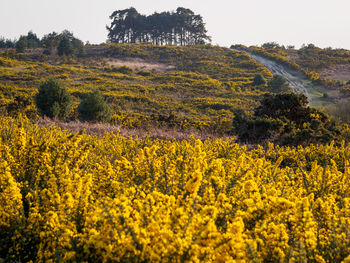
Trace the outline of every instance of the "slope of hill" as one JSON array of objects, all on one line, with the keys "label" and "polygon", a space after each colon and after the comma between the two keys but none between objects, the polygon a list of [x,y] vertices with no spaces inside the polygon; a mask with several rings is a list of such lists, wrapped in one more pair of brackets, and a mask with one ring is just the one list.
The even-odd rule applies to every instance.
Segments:
[{"label": "slope of hill", "polygon": [[336,49],[328,48],[322,49],[311,44],[304,46],[298,50],[291,47],[286,48],[275,43],[267,43],[260,47],[255,46],[247,47],[240,45],[233,45],[231,48],[248,51],[262,57],[273,60],[282,67],[286,67],[290,69],[299,71],[315,85],[312,91],[318,99],[311,104],[314,106],[323,107],[326,112],[340,119],[344,122],[349,123],[350,121],[349,107],[350,91],[350,51],[343,49]]},{"label": "slope of hill", "polygon": [[[36,93],[38,87],[43,80],[53,77],[59,79],[69,90],[74,95],[76,105],[86,92],[96,89],[100,90],[107,98],[114,111],[114,122],[129,127],[139,127],[146,128],[153,125],[176,126],[184,128],[205,129],[214,129],[225,132],[230,128],[234,110],[242,109],[248,112],[257,105],[261,95],[267,92],[266,87],[253,85],[253,81],[255,74],[261,74],[267,79],[273,77],[268,70],[245,53],[214,46],[205,45],[181,47],[171,46],[156,46],[149,44],[106,44],[99,46],[87,46],[86,56],[76,59],[61,59],[57,57],[45,56],[38,50],[24,54],[18,54],[10,50],[2,51],[0,58],[0,103],[3,111],[12,107],[21,106],[18,102],[18,95],[22,98],[32,98]],[[31,100],[25,111],[33,115],[36,111]],[[134,69],[122,66],[123,61]]]},{"label": "slope of hill", "polygon": [[234,46],[244,50],[248,50],[253,53],[261,55],[272,59],[291,68],[304,72],[311,80],[328,88],[337,88],[346,85],[350,78],[350,50],[327,48],[323,49],[310,44],[297,50],[293,48],[286,48],[275,43],[267,43],[260,47],[252,46],[248,48],[242,45]]},{"label": "slope of hill", "polygon": [[[312,83],[303,73],[297,70],[289,68],[289,67],[266,57],[248,52],[254,59],[261,63],[273,73],[271,74],[283,76],[287,81],[292,91],[297,93],[301,93],[305,94],[308,98],[310,106],[318,108],[332,104],[334,104],[333,98],[339,96],[339,92],[335,90],[330,90],[324,87],[319,84]],[[327,96],[324,95],[327,94]]]}]

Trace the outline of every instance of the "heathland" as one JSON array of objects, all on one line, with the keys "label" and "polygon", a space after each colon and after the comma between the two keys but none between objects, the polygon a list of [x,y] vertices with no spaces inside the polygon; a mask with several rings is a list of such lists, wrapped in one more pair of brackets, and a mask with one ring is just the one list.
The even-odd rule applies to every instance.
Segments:
[{"label": "heathland", "polygon": [[[257,48],[234,45],[232,49],[206,44],[182,46],[142,43],[112,43],[97,45],[84,45],[70,35],[56,51],[45,46],[4,48],[0,52],[0,259],[10,262],[299,262],[350,262],[350,148],[346,106],[350,76],[343,70],[350,65],[350,52],[345,50],[320,49],[310,44],[299,50],[270,43]],[[311,108],[306,95],[293,93],[285,77],[273,73],[248,54],[257,54],[296,71],[313,85],[321,86],[323,93],[319,98],[325,108]],[[67,97],[68,110],[61,114],[59,102],[53,103],[52,114],[57,118],[51,120],[42,116],[43,91],[47,86],[59,91],[58,98]],[[102,123],[82,122],[92,100],[102,104],[106,115]]]}]

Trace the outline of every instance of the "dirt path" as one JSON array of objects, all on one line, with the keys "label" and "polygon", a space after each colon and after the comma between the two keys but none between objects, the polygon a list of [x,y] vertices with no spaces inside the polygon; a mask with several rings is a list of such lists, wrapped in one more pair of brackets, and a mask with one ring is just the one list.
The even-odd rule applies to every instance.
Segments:
[{"label": "dirt path", "polygon": [[[324,97],[325,92],[329,93],[330,91],[319,85],[315,85],[303,75],[303,73],[288,68],[274,61],[258,55],[250,53],[251,52],[246,52],[253,58],[257,61],[262,64],[274,74],[281,75],[286,78],[291,88],[295,92],[300,93],[304,93],[308,98],[311,106],[316,107],[322,107],[332,103],[332,101]],[[327,94],[332,95],[333,94]]]}]

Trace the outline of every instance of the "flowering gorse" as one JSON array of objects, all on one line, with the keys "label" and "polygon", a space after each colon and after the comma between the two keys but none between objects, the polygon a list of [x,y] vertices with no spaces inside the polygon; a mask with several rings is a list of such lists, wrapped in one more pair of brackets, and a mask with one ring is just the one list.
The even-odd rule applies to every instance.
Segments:
[{"label": "flowering gorse", "polygon": [[230,140],[199,140],[167,141],[146,139],[126,138],[107,133],[101,138],[80,133],[74,134],[54,128],[39,128],[24,119],[17,120],[0,117],[0,258],[10,261],[57,262],[225,262],[350,262],[350,147],[344,145],[337,147],[333,145],[293,149],[270,146],[266,151],[261,148],[249,151]]}]

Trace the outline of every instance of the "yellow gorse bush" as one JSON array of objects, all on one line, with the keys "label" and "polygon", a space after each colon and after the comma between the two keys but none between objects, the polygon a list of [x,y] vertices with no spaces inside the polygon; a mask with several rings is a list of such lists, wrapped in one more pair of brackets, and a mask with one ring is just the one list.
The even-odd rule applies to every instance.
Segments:
[{"label": "yellow gorse bush", "polygon": [[101,138],[81,133],[74,134],[54,128],[39,128],[24,119],[17,120],[1,117],[0,125],[0,257],[11,262],[44,262],[243,262],[349,262],[350,244],[350,146],[315,146],[294,148],[270,146],[265,151],[261,148],[249,150],[225,139],[201,141],[196,139],[177,141],[126,138],[107,133]]}]

